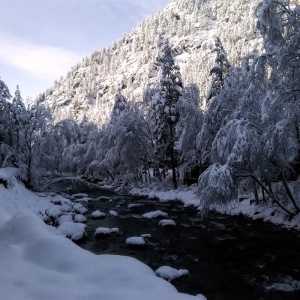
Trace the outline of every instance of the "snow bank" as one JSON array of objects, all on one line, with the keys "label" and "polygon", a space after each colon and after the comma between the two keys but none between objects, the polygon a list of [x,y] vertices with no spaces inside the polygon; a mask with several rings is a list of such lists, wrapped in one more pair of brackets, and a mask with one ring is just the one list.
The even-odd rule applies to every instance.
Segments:
[{"label": "snow bank", "polygon": [[148,196],[149,199],[158,199],[162,202],[179,201],[183,203],[187,206],[197,206],[200,204],[200,200],[196,195],[196,187],[182,187],[176,190],[172,190],[164,191],[158,190],[152,187],[145,187],[143,188],[134,188],[130,190],[130,194],[135,195]]},{"label": "snow bank", "polygon": [[281,209],[275,205],[269,206],[265,204],[260,204],[258,205],[254,203],[249,199],[244,199],[243,201],[239,202],[234,201],[227,206],[215,205],[210,208],[221,214],[234,215],[238,215],[242,214],[245,216],[249,217],[254,220],[261,219],[266,222],[270,222],[276,225],[280,225],[286,228],[293,228],[300,231],[300,214],[296,215],[291,220],[288,215]]},{"label": "snow bank", "polygon": [[[293,228],[300,231],[300,213],[291,219],[289,217],[284,211],[275,205],[269,206],[266,204],[261,204],[257,205],[249,199],[245,199],[241,202],[233,201],[226,206],[222,205],[212,205],[210,209],[222,214],[233,215],[240,215],[240,214],[253,219],[261,219],[267,222],[270,222],[276,225],[280,225],[287,228]],[[186,206],[190,206],[201,207],[201,200],[197,197],[196,192],[197,187],[182,187],[177,190],[162,191],[158,190],[153,187],[135,188],[131,189],[130,194],[134,195],[147,196],[151,199],[155,198],[162,202],[177,201],[181,201]],[[286,207],[292,211],[293,207]]]},{"label": "snow bank", "polygon": [[156,275],[170,282],[171,281],[180,277],[189,275],[189,271],[185,269],[182,269],[178,270],[174,268],[167,266],[163,266],[159,268],[158,268],[155,272]]},{"label": "snow bank", "polygon": [[107,255],[95,255],[79,247],[64,237],[57,235],[57,231],[54,227],[46,225],[37,214],[54,206],[50,201],[53,197],[39,197],[24,188],[9,172],[0,169],[0,178],[9,178],[12,185],[10,189],[5,188],[3,184],[0,184],[0,283],[1,299],[43,300],[62,299],[79,300],[83,299],[128,300],[136,299],[151,300],[155,299],[162,300],[177,300],[200,299],[193,296],[178,293],[176,289],[169,283],[155,276],[154,272],[148,267],[135,259],[123,256]]}]

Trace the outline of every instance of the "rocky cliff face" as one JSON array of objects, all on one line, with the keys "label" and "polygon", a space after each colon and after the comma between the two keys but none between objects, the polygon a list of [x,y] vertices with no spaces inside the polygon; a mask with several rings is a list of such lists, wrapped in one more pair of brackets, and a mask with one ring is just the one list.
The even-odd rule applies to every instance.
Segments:
[{"label": "rocky cliff face", "polygon": [[200,89],[202,98],[204,98],[210,82],[209,71],[213,64],[215,57],[212,51],[214,47],[214,37],[219,36],[232,64],[237,64],[241,57],[245,56],[254,51],[261,51],[262,43],[256,28],[256,19],[254,13],[258,0],[173,0],[170,4],[153,16],[149,17],[139,25],[108,48],[97,51],[92,54],[73,67],[71,71],[53,86],[40,96],[38,101],[43,103],[49,107],[53,113],[56,121],[69,118],[79,121],[85,118],[101,126],[108,120],[113,104],[114,96],[118,90],[131,101],[142,101],[144,91],[147,87],[155,85],[157,78],[157,69],[155,61],[157,55],[159,42],[162,37],[168,37],[178,64],[181,70],[184,84],[196,83]]}]

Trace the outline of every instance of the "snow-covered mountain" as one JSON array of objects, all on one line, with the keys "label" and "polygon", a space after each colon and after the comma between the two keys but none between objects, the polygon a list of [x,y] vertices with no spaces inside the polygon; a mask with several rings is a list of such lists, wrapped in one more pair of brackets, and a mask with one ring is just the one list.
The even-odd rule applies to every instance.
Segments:
[{"label": "snow-covered mountain", "polygon": [[262,43],[256,28],[255,8],[259,0],[173,0],[170,4],[156,14],[148,18],[109,47],[95,52],[89,57],[84,58],[82,62],[73,67],[70,72],[39,97],[39,101],[49,107],[53,113],[56,121],[69,118],[79,121],[85,117],[99,125],[103,124],[108,120],[114,101],[114,96],[118,90],[131,101],[142,101],[144,90],[157,82],[157,68],[155,62],[161,37],[168,37],[176,60],[180,67],[184,84],[196,83],[200,89],[202,98],[204,98],[210,82],[209,71],[213,64],[215,57],[212,51],[214,47],[214,37],[219,36],[232,64],[237,64],[241,58],[254,51],[261,51]]}]

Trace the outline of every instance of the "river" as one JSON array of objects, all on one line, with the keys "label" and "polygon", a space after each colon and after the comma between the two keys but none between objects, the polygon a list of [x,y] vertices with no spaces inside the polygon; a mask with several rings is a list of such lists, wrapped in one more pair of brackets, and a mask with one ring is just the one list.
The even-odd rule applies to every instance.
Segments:
[{"label": "river", "polygon": [[[150,200],[144,197],[121,196],[105,190],[94,190],[86,192],[90,198],[96,199],[100,196],[104,196],[108,199],[90,201],[84,205],[88,208],[87,238],[76,243],[81,247],[96,254],[114,254],[131,256],[143,262],[155,270],[161,266],[166,265],[179,269],[187,269],[190,275],[171,281],[178,291],[195,295],[200,293],[206,296],[208,300],[223,300],[296,299],[300,299],[300,233],[292,230],[288,230],[259,220],[254,221],[241,216],[226,216],[213,213],[202,219],[198,216],[196,208],[185,207],[180,203],[174,202],[162,203],[157,200]],[[158,225],[159,219],[145,219],[142,214],[156,210],[160,210],[168,214],[167,218],[176,221],[176,227],[162,227]],[[151,234],[151,238],[146,239],[146,247],[129,247],[125,242],[126,238],[142,234]],[[99,227],[118,227],[121,233],[103,238],[95,237],[95,230]],[[106,213],[106,217],[102,219],[92,219],[91,212],[98,210]],[[110,209],[119,213],[117,217],[107,216]]]}]

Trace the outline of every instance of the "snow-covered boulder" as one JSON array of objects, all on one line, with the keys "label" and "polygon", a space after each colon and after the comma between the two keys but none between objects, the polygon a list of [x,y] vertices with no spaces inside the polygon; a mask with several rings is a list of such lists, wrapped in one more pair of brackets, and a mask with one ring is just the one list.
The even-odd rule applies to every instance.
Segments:
[{"label": "snow-covered boulder", "polygon": [[144,246],[146,243],[143,237],[130,237],[126,239],[126,244],[132,246]]},{"label": "snow-covered boulder", "polygon": [[151,238],[151,234],[141,234],[141,237],[146,238]]},{"label": "snow-covered boulder", "polygon": [[118,213],[116,211],[112,210],[109,211],[109,216],[117,217],[118,215]]},{"label": "snow-covered boulder", "polygon": [[59,221],[59,225],[61,225],[66,222],[72,222],[73,220],[72,214],[64,214],[60,216]]},{"label": "snow-covered boulder", "polygon": [[161,217],[167,217],[168,215],[168,214],[159,210],[151,212],[150,212],[143,214],[143,217],[149,219]]},{"label": "snow-covered boulder", "polygon": [[84,215],[80,214],[76,214],[73,219],[74,219],[74,222],[79,223],[86,223],[87,221],[87,219]]},{"label": "snow-covered boulder", "polygon": [[107,236],[113,234],[117,234],[119,233],[119,229],[117,228],[110,228],[104,227],[101,227],[97,228],[95,232],[95,236]]},{"label": "snow-covered boulder", "polygon": [[167,227],[171,226],[175,227],[176,225],[175,221],[168,219],[162,219],[164,220],[160,220],[158,224],[159,226],[164,227],[169,226]]},{"label": "snow-covered boulder", "polygon": [[73,208],[74,212],[78,214],[84,214],[88,212],[88,211],[83,205],[79,203],[75,203],[74,207]]},{"label": "snow-covered boulder", "polygon": [[63,235],[72,240],[75,240],[73,241],[79,240],[86,236],[86,233],[85,229],[86,225],[81,223],[68,222],[64,222],[58,227],[57,232],[58,234]]},{"label": "snow-covered boulder", "polygon": [[171,281],[175,279],[180,277],[189,275],[189,271],[185,269],[180,269],[178,270],[174,268],[167,266],[163,266],[159,268],[155,271],[155,273],[156,275],[170,282]]},{"label": "snow-covered boulder", "polygon": [[105,213],[98,210],[97,210],[93,212],[92,215],[93,218],[104,218],[106,216]]}]

